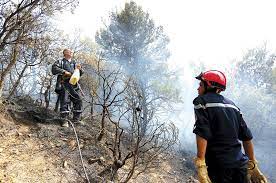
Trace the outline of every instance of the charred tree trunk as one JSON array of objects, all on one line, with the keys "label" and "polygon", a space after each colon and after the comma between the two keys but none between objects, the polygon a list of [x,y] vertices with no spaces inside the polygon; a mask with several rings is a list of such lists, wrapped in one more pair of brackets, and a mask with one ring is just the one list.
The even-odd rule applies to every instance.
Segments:
[{"label": "charred tree trunk", "polygon": [[106,113],[107,111],[105,110],[107,110],[105,105],[104,104],[102,112],[101,125],[101,130],[99,135],[97,139],[99,141],[101,141],[105,133],[105,119]]},{"label": "charred tree trunk", "polygon": [[2,95],[5,79],[8,74],[11,70],[12,68],[15,64],[17,60],[18,52],[18,44],[15,44],[13,48],[10,61],[6,68],[2,71],[4,72],[1,72],[0,77],[0,100],[2,99]]},{"label": "charred tree trunk", "polygon": [[51,85],[47,86],[47,88],[44,93],[45,107],[47,109],[48,109],[50,100],[50,86]]},{"label": "charred tree trunk", "polygon": [[91,99],[91,105],[90,103],[91,107],[90,112],[91,116],[91,119],[93,119],[94,110],[94,106],[93,102],[94,104],[94,99],[93,95],[90,95]]},{"label": "charred tree trunk", "polygon": [[143,87],[141,83],[141,87],[140,85],[141,89],[142,95],[142,117],[141,132],[141,136],[143,137],[146,133],[147,128],[148,124],[148,107],[146,99],[146,95],[144,87]]},{"label": "charred tree trunk", "polygon": [[12,88],[8,97],[9,100],[14,94],[18,86],[19,85],[22,78],[25,72],[28,67],[28,64],[26,64],[21,72],[18,77]]},{"label": "charred tree trunk", "polygon": [[112,164],[108,166],[102,171],[98,174],[100,177],[104,177],[107,178],[112,181],[116,181],[118,179],[118,175],[117,173],[119,169],[123,166],[125,165],[123,164],[119,161],[114,161],[113,164]]},{"label": "charred tree trunk", "polygon": [[[122,183],[126,183],[130,180],[134,173],[135,169],[137,166],[139,154],[139,149],[140,141],[142,137],[139,134],[140,129],[139,128],[139,124],[138,127],[138,133],[137,138],[135,144],[135,148],[132,154],[132,156],[133,160],[131,164],[131,168],[124,182]],[[124,161],[125,163],[126,158]]]}]

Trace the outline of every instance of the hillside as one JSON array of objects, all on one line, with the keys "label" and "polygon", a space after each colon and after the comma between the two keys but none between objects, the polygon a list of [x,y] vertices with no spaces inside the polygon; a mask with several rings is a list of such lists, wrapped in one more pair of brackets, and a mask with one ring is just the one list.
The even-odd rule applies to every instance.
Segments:
[{"label": "hillside", "polygon": [[[40,183],[45,182],[86,182],[85,176],[80,159],[76,138],[72,127],[66,128],[60,127],[58,121],[51,120],[56,114],[50,110],[46,110],[42,107],[36,106],[30,98],[22,98],[15,101],[10,101],[1,106],[0,123],[0,145],[0,182],[29,183],[38,182]],[[99,132],[99,117],[95,116],[94,120],[86,119],[84,126],[76,126],[76,130],[78,135],[82,154],[87,173],[91,182],[109,182],[106,178],[97,175],[110,164],[112,159],[111,153],[108,149],[105,142],[97,142],[96,137]],[[176,153],[172,153],[168,156],[160,156],[157,162],[157,168],[148,170],[138,176],[134,176],[130,182],[195,182],[193,175],[193,171],[185,166],[191,164],[189,158]],[[121,168],[118,174],[123,175],[127,165]],[[112,135],[112,128],[108,126],[107,136]],[[40,120],[47,117],[48,120]]]}]

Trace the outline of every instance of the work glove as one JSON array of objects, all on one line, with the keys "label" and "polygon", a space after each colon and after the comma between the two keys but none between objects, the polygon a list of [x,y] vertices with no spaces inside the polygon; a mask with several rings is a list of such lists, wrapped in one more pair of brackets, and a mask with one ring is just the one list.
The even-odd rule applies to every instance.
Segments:
[{"label": "work glove", "polygon": [[248,165],[248,180],[249,180],[253,183],[267,183],[267,179],[266,178],[259,169],[257,163],[259,163],[255,160],[249,160]]},{"label": "work glove", "polygon": [[205,159],[200,159],[197,157],[195,158],[194,159],[194,163],[196,167],[197,171],[198,178],[200,183],[211,183],[211,181],[208,175],[207,167],[205,161]]}]

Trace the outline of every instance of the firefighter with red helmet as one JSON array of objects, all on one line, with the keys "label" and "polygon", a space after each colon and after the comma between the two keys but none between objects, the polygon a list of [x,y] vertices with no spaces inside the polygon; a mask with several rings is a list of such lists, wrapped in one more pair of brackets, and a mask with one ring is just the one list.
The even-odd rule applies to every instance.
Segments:
[{"label": "firefighter with red helmet", "polygon": [[[221,71],[211,70],[200,74],[196,79],[200,80],[198,91],[198,96],[193,100],[195,115],[196,119],[193,132],[196,134],[197,152],[197,156],[194,160],[197,171],[197,173],[200,183],[246,183],[250,182],[257,183],[267,183],[267,179],[259,170],[257,161],[254,155],[254,150],[252,140],[252,135],[243,118],[239,108],[230,100],[219,94],[226,89],[226,77]],[[245,154],[242,153],[240,140],[242,142]]]}]

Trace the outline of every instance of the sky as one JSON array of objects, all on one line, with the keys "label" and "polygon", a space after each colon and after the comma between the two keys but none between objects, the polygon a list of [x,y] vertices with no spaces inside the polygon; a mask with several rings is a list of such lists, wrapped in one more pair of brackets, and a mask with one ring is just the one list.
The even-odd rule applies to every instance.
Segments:
[{"label": "sky", "polygon": [[[268,49],[275,52],[276,46],[276,13],[275,9],[276,1],[272,0],[182,0],[136,0],[135,2],[143,7],[143,9],[149,13],[157,25],[162,25],[169,36],[171,40],[169,47],[171,51],[172,55],[169,61],[173,65],[179,67],[191,62],[203,62],[212,67],[219,67],[233,62],[233,60],[240,60],[243,54],[249,49],[262,45],[266,42]],[[95,33],[108,19],[109,12],[122,9],[126,0],[100,0],[96,1],[86,0],[80,0],[80,4],[73,14],[65,13],[57,18],[60,28],[64,30],[66,34],[74,34],[76,29],[81,31],[82,36],[86,36],[94,38]]]}]

